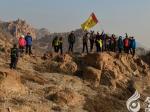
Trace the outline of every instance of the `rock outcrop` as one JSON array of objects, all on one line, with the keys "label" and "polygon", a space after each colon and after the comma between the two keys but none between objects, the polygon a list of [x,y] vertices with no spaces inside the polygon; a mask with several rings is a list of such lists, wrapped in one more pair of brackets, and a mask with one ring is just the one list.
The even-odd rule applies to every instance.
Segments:
[{"label": "rock outcrop", "polygon": [[10,32],[11,35],[15,37],[19,38],[21,34],[22,34],[26,35],[29,31],[30,32],[34,40],[35,38],[36,40],[36,32],[35,28],[34,28],[24,20],[19,19],[15,21],[5,22],[3,22],[3,29],[8,32]]}]

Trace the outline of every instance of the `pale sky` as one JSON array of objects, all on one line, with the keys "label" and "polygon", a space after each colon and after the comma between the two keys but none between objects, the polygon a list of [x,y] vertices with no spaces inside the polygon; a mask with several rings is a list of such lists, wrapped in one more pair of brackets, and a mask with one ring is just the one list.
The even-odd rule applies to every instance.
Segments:
[{"label": "pale sky", "polygon": [[150,0],[0,0],[0,19],[4,21],[15,20],[18,18],[24,19],[35,27],[40,28],[45,28],[49,29],[50,32],[64,32],[69,31],[80,28],[80,24],[84,22],[89,16],[93,11],[96,15],[99,21],[100,21],[98,25],[94,27],[95,32],[96,31],[101,31],[103,28],[106,32],[124,36],[124,33],[128,32],[127,33],[132,36],[136,36],[134,37],[145,46],[150,48],[150,21]]}]

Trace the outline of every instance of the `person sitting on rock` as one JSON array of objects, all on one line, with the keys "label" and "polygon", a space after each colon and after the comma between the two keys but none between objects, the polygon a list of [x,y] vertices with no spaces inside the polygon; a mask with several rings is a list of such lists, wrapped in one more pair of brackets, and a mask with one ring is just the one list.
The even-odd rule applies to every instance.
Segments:
[{"label": "person sitting on rock", "polygon": [[54,52],[57,53],[59,52],[59,40],[57,35],[53,40],[52,43],[52,47],[54,47]]},{"label": "person sitting on rock", "polygon": [[19,49],[21,54],[23,54],[24,53],[24,49],[26,45],[26,40],[24,39],[24,35],[21,35],[19,39]]},{"label": "person sitting on rock", "polygon": [[11,57],[10,69],[16,69],[17,64],[19,55],[19,49],[17,48],[17,44],[15,44],[14,44],[12,49],[11,47],[11,53],[10,57]]},{"label": "person sitting on rock", "polygon": [[26,38],[25,36],[26,44],[26,54],[27,54],[31,55],[32,53],[32,35],[31,37],[30,32],[28,32]]}]

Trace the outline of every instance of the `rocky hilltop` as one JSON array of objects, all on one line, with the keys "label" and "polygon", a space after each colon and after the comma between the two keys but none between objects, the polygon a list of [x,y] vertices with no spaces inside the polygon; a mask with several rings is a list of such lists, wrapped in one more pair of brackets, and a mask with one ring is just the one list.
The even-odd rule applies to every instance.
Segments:
[{"label": "rocky hilltop", "polygon": [[[42,54],[43,50],[47,49],[47,45],[51,49],[52,49],[50,44],[52,39],[56,35],[60,36],[63,35],[64,41],[66,44],[65,49],[67,49],[67,37],[69,33],[57,33],[49,34],[46,29],[42,29],[40,35],[45,34],[45,37],[35,40],[33,50],[34,55],[32,56],[24,55],[20,57],[18,63],[17,70],[9,70],[10,54],[10,48],[15,38],[12,33],[8,26],[12,29],[13,24],[18,24],[14,22],[10,25],[0,21],[0,112],[128,112],[126,105],[126,101],[134,94],[135,90],[137,90],[141,96],[139,100],[141,104],[141,112],[144,112],[145,107],[144,102],[147,96],[149,98],[150,90],[150,77],[149,54],[140,57],[135,55],[134,59],[131,55],[123,54],[119,54],[111,52],[96,53],[84,54],[80,54],[79,52],[72,54],[65,54],[61,56],[50,51],[45,59],[43,59]],[[80,50],[81,46],[83,31],[80,29],[75,31],[75,35],[79,38],[77,38],[76,51]],[[39,55],[36,55],[37,51],[39,52]],[[33,28],[33,32],[37,32]],[[21,32],[23,31],[21,27]],[[41,52],[40,49],[43,49]],[[22,22],[19,24],[23,24]]]},{"label": "rocky hilltop", "polygon": [[[75,54],[73,55],[65,54],[62,56],[53,53],[49,53],[47,60],[43,60],[39,57],[33,56],[35,57],[24,56],[20,58],[18,67],[16,72],[8,69],[7,61],[3,60],[5,54],[0,55],[0,108],[2,112],[66,112],[128,112],[126,105],[128,98],[132,96],[136,89],[141,95],[140,102],[143,103],[145,99],[150,93],[150,67],[145,63],[137,56],[133,59],[131,55],[124,54],[120,55],[110,52],[105,52],[103,53],[92,53],[87,55],[81,54]],[[146,107],[142,106],[141,111]]]}]

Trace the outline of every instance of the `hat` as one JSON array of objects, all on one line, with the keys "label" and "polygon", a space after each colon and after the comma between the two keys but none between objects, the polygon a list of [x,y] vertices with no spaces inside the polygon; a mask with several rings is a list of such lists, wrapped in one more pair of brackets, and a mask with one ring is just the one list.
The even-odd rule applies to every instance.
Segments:
[{"label": "hat", "polygon": [[26,36],[22,35],[20,36],[23,38]]}]

